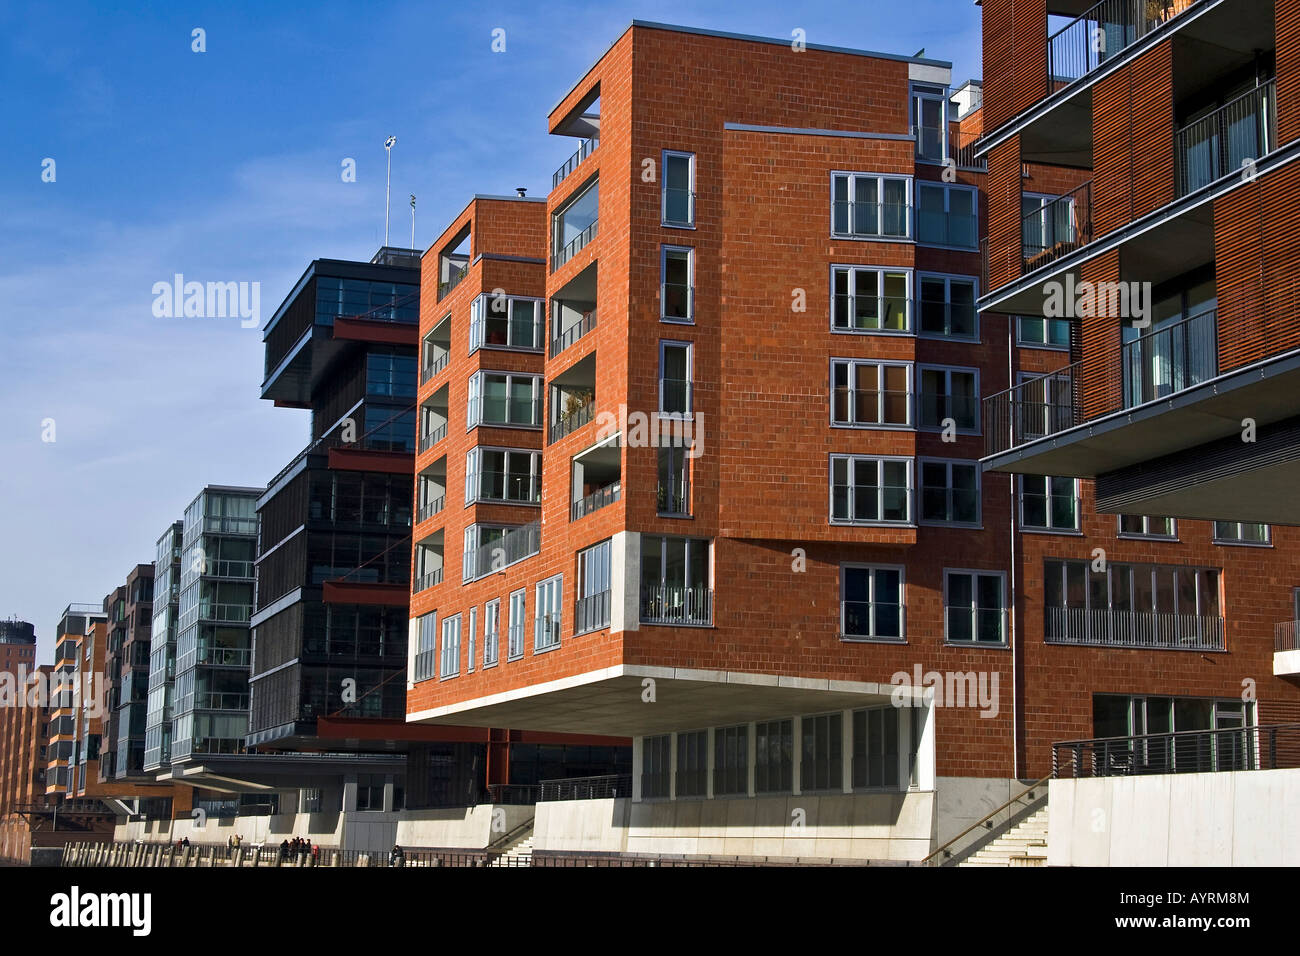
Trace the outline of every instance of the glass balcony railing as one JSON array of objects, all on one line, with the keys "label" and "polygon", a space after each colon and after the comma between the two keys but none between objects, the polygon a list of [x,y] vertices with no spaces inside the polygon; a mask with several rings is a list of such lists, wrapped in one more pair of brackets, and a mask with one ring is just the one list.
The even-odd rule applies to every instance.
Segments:
[{"label": "glass balcony railing", "polygon": [[473,580],[490,572],[499,570],[540,552],[540,520],[535,522],[512,529],[501,537],[484,544],[464,556],[463,576],[465,581]]},{"label": "glass balcony railing", "polygon": [[1175,132],[1175,153],[1178,197],[1182,197],[1230,174],[1237,174],[1277,148],[1276,80],[1270,80],[1207,115],[1191,121]]}]

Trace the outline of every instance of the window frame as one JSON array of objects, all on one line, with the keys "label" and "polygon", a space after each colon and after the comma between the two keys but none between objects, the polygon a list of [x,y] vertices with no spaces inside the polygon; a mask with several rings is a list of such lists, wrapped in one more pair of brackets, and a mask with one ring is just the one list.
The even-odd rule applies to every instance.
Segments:
[{"label": "window frame", "polygon": [[[1016,348],[1025,348],[1064,352],[1068,352],[1070,348],[1067,333],[1067,342],[1063,344],[1056,344],[1046,340],[1049,323],[1065,323],[1068,332],[1070,319],[1055,317],[1015,315],[1016,333]],[[1042,343],[1024,338],[1022,332],[1023,324],[1026,319],[1042,321],[1045,339]]]},{"label": "window frame", "polygon": [[[537,582],[535,586],[534,627],[533,654],[544,653],[560,647],[562,642],[563,608],[563,573],[549,577]],[[554,615],[554,640],[539,645],[538,640],[542,633],[544,618]],[[546,602],[543,606],[544,595]]]},{"label": "window frame", "polygon": [[[659,339],[658,377],[658,401],[657,414],[661,419],[684,420],[692,420],[694,413],[694,343],[690,341],[667,339]],[[669,411],[665,409],[664,391],[665,371],[664,360],[666,351],[670,348],[684,349],[686,353],[686,368],[685,411]]]},{"label": "window frame", "polygon": [[[665,228],[695,230],[697,226],[696,191],[696,153],[669,149],[661,149],[660,169],[662,174],[661,197],[661,214],[660,225]],[[669,158],[686,158],[688,163],[688,187],[689,221],[683,223],[669,220],[667,213],[668,163]]]},{"label": "window frame", "polygon": [[[539,374],[491,369],[479,369],[470,376],[467,383],[466,433],[478,427],[525,429],[543,429],[540,419],[544,418],[545,377]],[[506,405],[508,418],[511,399],[510,394],[515,379],[532,379],[532,404],[539,419],[538,423],[521,423],[486,421],[483,417],[485,398],[484,386],[487,376],[504,376],[506,380]]]},{"label": "window frame", "polygon": [[[1007,606],[1007,571],[966,568],[945,568],[943,572],[944,643],[949,646],[968,647],[1009,648],[1009,618],[1010,610]],[[968,640],[952,638],[949,627],[950,597],[949,578],[954,575],[970,576],[972,601],[969,609],[972,638]],[[978,603],[978,581],[979,577],[996,577],[999,581],[999,624],[1000,638],[997,642],[982,641],[977,637],[980,607]]]},{"label": "window frame", "polygon": [[[1233,522],[1214,520],[1212,524],[1212,543],[1218,546],[1268,548],[1273,547],[1271,522],[1247,522],[1237,521]],[[1263,541],[1252,541],[1240,537],[1240,530],[1247,525],[1263,525],[1265,537]],[[1238,533],[1239,537],[1221,537],[1219,533],[1220,525],[1234,525]]]},{"label": "window frame", "polygon": [[[465,477],[464,508],[476,503],[502,504],[512,506],[541,507],[542,456],[540,450],[490,445],[476,445],[467,450],[465,458]],[[505,454],[503,477],[509,477],[510,455],[526,455],[531,458],[529,472],[530,500],[485,497],[482,493],[482,479],[485,472],[482,467],[483,451]],[[471,489],[471,481],[477,487]]]},{"label": "window frame", "polygon": [[[838,639],[846,643],[870,643],[907,644],[907,595],[906,566],[882,563],[864,562],[841,562],[839,566],[839,618]],[[845,595],[846,576],[849,570],[870,571],[870,595],[867,603],[872,607],[870,612],[872,635],[848,634],[846,630]],[[898,575],[899,637],[879,636],[876,632],[876,606],[879,602],[877,598],[877,580],[875,575],[876,571],[895,571]]]},{"label": "window frame", "polygon": [[[924,412],[924,388],[925,371],[935,371],[944,373],[945,386],[943,393],[946,403],[945,409],[948,413],[944,418],[951,417],[956,425],[955,434],[967,436],[978,436],[982,434],[981,407],[982,401],[980,368],[928,363],[917,363],[915,389],[917,408],[917,430],[923,432],[943,432],[942,418],[939,425],[927,425],[922,420]],[[974,423],[973,427],[962,427],[952,413],[952,382],[954,373],[967,374],[973,376],[973,411]]]},{"label": "window frame", "polygon": [[[979,529],[983,527],[982,500],[982,470],[978,460],[953,458],[924,457],[918,455],[916,463],[917,503],[917,525]],[[924,500],[926,487],[924,483],[924,468],[926,464],[945,466],[946,482],[944,487],[950,503],[954,490],[952,480],[953,466],[969,467],[975,472],[975,487],[976,517],[973,523],[954,519],[927,518],[924,514]]]},{"label": "window frame", "polygon": [[[916,496],[915,458],[908,456],[870,455],[859,455],[848,453],[834,453],[828,456],[828,508],[829,524],[833,526],[882,527],[916,527]],[[849,460],[851,472],[856,470],[854,463],[861,461],[871,461],[877,464],[876,488],[878,497],[876,512],[883,514],[885,487],[882,480],[885,462],[907,462],[907,519],[901,520],[835,518],[835,487],[834,467],[837,460]],[[850,494],[848,511],[851,515],[855,510],[856,495],[854,491],[855,485],[850,474],[849,488]]]},{"label": "window frame", "polygon": [[[914,214],[915,204],[913,175],[884,172],[856,171],[832,169],[829,173],[830,182],[829,225],[829,239],[840,241],[896,242],[914,242]],[[857,201],[851,198],[856,192],[857,179],[876,179],[877,197],[884,196],[884,182],[896,180],[905,183],[905,197],[904,234],[900,236],[883,233],[883,202],[877,199],[877,233],[855,234]],[[850,206],[848,218],[849,232],[841,234],[835,231],[835,190],[836,178],[841,176],[848,177],[847,193]]]},{"label": "window frame", "polygon": [[[660,250],[659,322],[681,325],[694,325],[696,316],[695,307],[696,251],[694,247],[661,242]],[[687,317],[669,316],[665,314],[667,303],[667,265],[669,253],[686,253],[687,269]]]},{"label": "window frame", "polygon": [[[1177,519],[1146,515],[1132,515],[1116,514],[1117,537],[1123,539],[1164,541],[1178,542],[1178,536]],[[1170,521],[1171,532],[1167,534],[1149,532],[1150,522],[1153,518]],[[1125,517],[1141,517],[1143,530],[1138,532],[1124,530],[1123,521]]]},{"label": "window frame", "polygon": [[[461,614],[457,613],[443,617],[440,634],[439,675],[439,680],[445,680],[457,677],[460,673],[461,622]],[[448,640],[449,634],[454,638],[451,644]]]},{"label": "window frame", "polygon": [[[914,283],[916,303],[913,310],[913,318],[915,333],[918,337],[928,339],[977,343],[981,341],[980,333],[981,329],[980,312],[976,304],[980,296],[979,280],[976,276],[919,270],[915,270]],[[950,332],[939,332],[927,331],[921,328],[923,308],[921,306],[921,290],[925,280],[942,280],[945,286],[944,295],[944,303],[948,310],[945,316],[945,325],[951,326],[951,289],[954,282],[970,284],[973,296],[972,300],[973,332],[968,335],[961,335]]]},{"label": "window frame", "polygon": [[1048,501],[1046,513],[1049,522],[1051,518],[1050,500],[1052,496],[1050,489],[1051,476],[1017,475],[1017,497],[1018,523],[1017,530],[1024,533],[1055,534],[1082,536],[1082,501],[1080,479],[1068,479],[1073,482],[1074,526],[1069,528],[1057,528],[1050,526],[1040,526],[1027,523],[1024,516],[1025,494],[1024,486],[1026,478],[1036,479],[1041,478],[1045,481],[1045,496]]},{"label": "window frame", "polygon": [[[915,366],[913,362],[867,358],[856,358],[832,356],[829,363],[828,375],[829,395],[829,427],[856,430],[874,430],[915,431]],[[836,368],[841,365],[847,365],[850,397],[857,393],[857,369],[862,366],[876,367],[878,383],[884,379],[883,368],[905,368],[907,377],[907,422],[903,424],[888,422],[862,423],[836,421],[835,382]],[[886,399],[886,390],[877,389],[877,410],[883,412]],[[850,408],[856,409],[856,402],[850,400]],[[879,418],[885,417],[882,413]]]},{"label": "window frame", "polygon": [[[830,267],[828,298],[828,316],[830,331],[835,334],[858,335],[879,335],[897,337],[915,337],[915,269],[911,267],[882,266],[858,263],[847,263],[831,262]],[[842,270],[848,271],[848,294],[851,305],[857,300],[857,273],[870,272],[877,274],[877,288],[883,292],[886,275],[902,275],[905,281],[904,300],[904,329],[875,328],[871,329],[860,329],[847,326],[841,327],[836,325],[836,273]],[[882,294],[877,294],[877,301],[887,298]]]},{"label": "window frame", "polygon": [[546,300],[542,298],[504,293],[499,297],[506,301],[507,343],[487,343],[487,319],[489,310],[488,301],[499,298],[492,292],[482,292],[471,302],[468,341],[468,355],[472,355],[480,349],[534,353],[543,353],[546,344],[536,345],[521,345],[510,341],[514,327],[513,311],[515,301],[531,302],[534,306],[533,333],[534,341],[545,339],[546,313]]},{"label": "window frame", "polygon": [[[508,597],[507,640],[507,662],[522,659],[525,655],[527,611],[527,587],[521,587],[511,592]],[[516,598],[518,598],[517,607],[518,613],[516,614]]]},{"label": "window frame", "polygon": [[484,669],[495,666],[499,663],[500,655],[500,616],[501,598],[493,598],[484,603],[483,628],[484,633],[482,666]]},{"label": "window frame", "polygon": [[[947,249],[967,252],[979,249],[980,222],[979,217],[979,193],[977,187],[959,183],[938,182],[931,180],[918,180],[913,209],[917,223],[913,230],[915,242],[928,248]],[[944,205],[945,227],[950,235],[951,199],[953,192],[963,192],[971,195],[971,203],[972,231],[973,241],[972,245],[957,245],[950,242],[940,242],[928,241],[921,238],[919,229],[921,209],[920,203],[921,191],[925,188],[942,189],[944,196]]]}]

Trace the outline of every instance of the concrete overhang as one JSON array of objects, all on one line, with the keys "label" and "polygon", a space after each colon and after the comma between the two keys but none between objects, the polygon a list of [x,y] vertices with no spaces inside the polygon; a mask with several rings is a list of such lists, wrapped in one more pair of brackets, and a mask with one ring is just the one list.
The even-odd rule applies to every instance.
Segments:
[{"label": "concrete overhang", "polygon": [[1300,649],[1295,650],[1275,651],[1273,661],[1273,675],[1281,677],[1300,677]]},{"label": "concrete overhang", "polygon": [[405,768],[405,754],[350,754],[322,753],[318,754],[248,754],[220,757],[200,763],[176,766],[158,775],[158,781],[229,793],[248,793],[313,786],[346,773],[391,773]]},{"label": "concrete overhang", "polygon": [[563,733],[588,733],[628,737],[734,724],[798,714],[849,709],[888,703],[895,687],[887,684],[637,665],[618,666],[408,714],[409,722],[466,724]]}]

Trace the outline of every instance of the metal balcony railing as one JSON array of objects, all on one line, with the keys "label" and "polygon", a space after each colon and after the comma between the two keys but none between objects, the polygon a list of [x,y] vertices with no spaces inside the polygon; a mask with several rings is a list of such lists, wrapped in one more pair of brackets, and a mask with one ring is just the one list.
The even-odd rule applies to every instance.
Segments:
[{"label": "metal balcony railing", "polygon": [[632,778],[630,774],[623,774],[547,780],[541,781],[539,788],[538,801],[545,801],[599,799],[622,797],[630,798],[632,793]]},{"label": "metal balcony railing", "polygon": [[1022,274],[1028,274],[1065,256],[1091,241],[1093,237],[1091,210],[1091,181],[1081,185],[1072,191],[1045,204],[1038,209],[1023,216],[1021,225],[1022,247]]},{"label": "metal balcony railing", "polygon": [[439,284],[438,291],[438,301],[444,298],[468,275],[469,265],[467,264],[458,270],[451,273],[447,281]]},{"label": "metal balcony railing", "polygon": [[1276,652],[1300,650],[1300,620],[1280,622],[1275,625],[1275,643],[1274,648]]},{"label": "metal balcony railing", "polygon": [[1217,318],[1215,310],[1208,310],[1176,323],[1151,331],[1122,346],[1123,391],[1125,407],[1132,407],[1169,396],[1213,378],[1217,373]]},{"label": "metal balcony railing", "polygon": [[599,593],[580,598],[575,605],[575,618],[574,633],[578,634],[606,627],[610,624],[611,593],[608,589]]},{"label": "metal balcony railing", "polygon": [[600,145],[597,136],[589,139],[583,139],[580,146],[571,157],[553,173],[552,182],[553,189],[559,186],[562,181],[581,164],[583,160],[593,152]]},{"label": "metal balcony railing", "polygon": [[571,508],[571,520],[575,521],[620,499],[621,495],[621,482],[616,481],[611,484],[597,490],[572,503]]},{"label": "metal balcony railing", "polygon": [[534,504],[540,502],[540,476],[511,474],[499,471],[489,470],[480,472],[472,479],[470,488],[471,500]]},{"label": "metal balcony railing", "polygon": [[427,451],[435,444],[443,439],[447,433],[447,424],[443,423],[435,428],[431,431],[421,434],[419,440],[419,451],[422,453]]},{"label": "metal balcony railing", "polygon": [[425,574],[416,578],[413,593],[419,593],[441,583],[443,579],[444,570],[440,568]]},{"label": "metal balcony railing", "polygon": [[482,545],[465,555],[465,581],[472,580],[495,571],[501,570],[540,551],[540,521],[536,521],[510,530],[500,538]]},{"label": "metal balcony railing", "polygon": [[415,656],[415,661],[413,681],[423,681],[435,677],[437,673],[437,649],[430,649],[418,652]]},{"label": "metal balcony railing", "polygon": [[1141,611],[1055,607],[1049,607],[1046,614],[1045,643],[1117,647],[1214,651],[1224,650],[1224,618],[1220,616]]},{"label": "metal balcony railing", "polygon": [[561,353],[579,340],[596,327],[598,313],[594,310],[584,315],[581,320],[551,339],[549,353],[552,358]]},{"label": "metal balcony railing", "polygon": [[446,352],[436,357],[427,365],[422,369],[421,376],[421,384],[426,383],[435,376],[443,369],[447,367],[449,359],[449,352]]},{"label": "metal balcony railing", "polygon": [[1274,150],[1278,146],[1276,100],[1276,80],[1271,80],[1233,100],[1210,114],[1190,122],[1174,132],[1177,196],[1182,197],[1230,174],[1241,174],[1245,168]]},{"label": "metal balcony railing", "polygon": [[552,271],[557,270],[584,248],[597,234],[598,220],[597,219],[566,244],[556,249],[553,256]]},{"label": "metal balcony railing", "polygon": [[1068,24],[1048,36],[1047,43],[1047,94],[1052,92],[1094,71],[1129,47],[1191,7],[1196,0],[1103,0]]},{"label": "metal balcony railing", "polygon": [[955,146],[950,142],[948,149],[948,155],[955,163],[958,168],[979,171],[987,171],[987,159],[983,157],[976,157],[975,153],[979,144],[977,140]]},{"label": "metal balcony railing", "polygon": [[1243,771],[1274,769],[1294,769],[1300,767],[1300,723],[1266,726],[1250,726],[1068,741],[1053,743],[1053,776],[1059,778],[1079,778],[1133,775]]},{"label": "metal balcony railing", "polygon": [[641,592],[640,618],[642,623],[678,625],[708,625],[712,624],[713,589],[704,587],[686,587],[679,585],[660,584],[656,585],[643,585]]},{"label": "metal balcony railing", "polygon": [[549,434],[549,443],[553,443],[592,421],[595,403],[594,400],[587,402],[572,412],[552,423]]},{"label": "metal balcony railing", "polygon": [[428,501],[419,508],[417,512],[417,522],[422,522],[441,512],[444,508],[445,504],[445,495],[443,495]]}]

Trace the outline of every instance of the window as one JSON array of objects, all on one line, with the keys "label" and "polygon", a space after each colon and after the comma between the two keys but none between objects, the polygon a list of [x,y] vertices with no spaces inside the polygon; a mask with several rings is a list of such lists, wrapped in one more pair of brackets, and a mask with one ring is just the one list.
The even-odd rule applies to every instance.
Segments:
[{"label": "window", "polygon": [[692,248],[664,245],[662,249],[661,262],[661,316],[663,320],[689,323],[693,322],[693,252]]},{"label": "window", "polygon": [[910,215],[910,179],[906,177],[892,177],[873,174],[832,173],[832,236],[839,238],[908,238]]},{"label": "window", "polygon": [[1021,475],[1021,527],[1027,529],[1053,531],[1079,531],[1079,502],[1077,481],[1071,478]]},{"label": "window", "polygon": [[476,640],[478,620],[478,607],[470,607],[468,614],[468,633],[466,641],[467,646],[466,663],[466,672],[473,672],[475,668],[475,659],[477,651],[477,645]]},{"label": "window", "polygon": [[664,226],[691,227],[695,226],[695,158],[693,153],[662,150],[663,181],[661,221]]},{"label": "window", "polygon": [[1118,532],[1121,537],[1142,537],[1174,540],[1176,537],[1176,524],[1173,518],[1146,516],[1140,515],[1118,515]]},{"label": "window", "polygon": [[978,463],[962,461],[919,460],[920,484],[920,520],[925,521],[971,525],[980,524],[980,480]]},{"label": "window", "polygon": [[560,641],[562,582],[562,576],[556,576],[537,584],[535,619],[534,652],[545,650],[558,645]]},{"label": "window", "polygon": [[641,795],[642,799],[665,798],[670,796],[671,774],[670,756],[672,735],[661,735],[643,738],[642,756]]},{"label": "window", "polygon": [[1050,318],[1031,316],[1021,316],[1016,318],[1017,326],[1017,344],[1023,347],[1033,347],[1069,349],[1070,327],[1069,320],[1062,318]]},{"label": "window", "polygon": [[552,271],[560,267],[582,249],[597,233],[599,198],[599,181],[594,181],[565,204],[563,208],[553,215],[553,242]]},{"label": "window", "polygon": [[895,459],[842,456],[831,456],[831,519],[832,523],[873,524],[908,524],[911,520],[911,463],[909,459]]},{"label": "window", "polygon": [[466,505],[480,500],[535,504],[540,502],[541,458],[539,451],[474,447],[466,454],[465,501]]},{"label": "window", "polygon": [[707,730],[677,734],[677,765],[675,795],[679,797],[706,797],[707,787]]},{"label": "window", "polygon": [[882,790],[901,790],[900,757],[900,735],[899,708],[888,707],[857,710],[852,713],[853,729],[853,746],[852,763],[853,783],[854,789]]},{"label": "window", "polygon": [[919,418],[921,428],[944,429],[949,418],[954,422],[958,433],[978,434],[980,425],[978,412],[979,398],[978,371],[973,369],[920,367]]},{"label": "window", "polygon": [[692,414],[692,347],[690,343],[667,341],[661,341],[659,361],[659,414],[687,417]]},{"label": "window", "polygon": [[806,716],[801,719],[802,752],[800,767],[800,788],[802,794],[812,791],[840,791],[842,787],[842,743],[843,719],[839,713],[814,716]]},{"label": "window", "polygon": [[967,277],[934,275],[918,275],[918,328],[919,334],[978,341],[978,321],[975,303],[977,297],[975,280]]},{"label": "window", "polygon": [[907,333],[911,331],[910,285],[911,272],[869,267],[832,266],[831,326],[833,331]]},{"label": "window", "polygon": [[713,792],[715,797],[727,795],[744,795],[748,793],[748,725],[741,725],[714,729],[714,781]]},{"label": "window", "polygon": [[511,594],[509,598],[508,645],[507,651],[508,661],[523,657],[524,649],[525,606],[526,594],[525,589],[519,589]]},{"label": "window", "polygon": [[657,450],[658,469],[657,508],[659,514],[672,515],[690,515],[689,482],[689,449],[683,447],[670,445],[661,445]]},{"label": "window", "polygon": [[945,575],[945,636],[947,641],[953,643],[1006,644],[1007,616],[1005,604],[1005,576],[999,572],[964,571],[946,570]]},{"label": "window", "polygon": [[1022,232],[1022,256],[1028,263],[1058,245],[1068,245],[1076,241],[1074,199],[1063,202],[1057,202],[1061,197],[1043,194],[1023,193],[1021,200]]},{"label": "window", "polygon": [[947,155],[948,100],[947,91],[939,87],[915,85],[911,90],[911,122],[916,140],[916,159],[941,164]]},{"label": "window", "polygon": [[972,187],[944,184],[918,183],[917,239],[921,243],[971,249],[977,248],[977,230],[976,211],[977,191]]},{"label": "window", "polygon": [[416,379],[415,357],[382,352],[372,352],[366,355],[366,391],[368,395],[396,398],[402,398],[414,401],[417,388]]},{"label": "window", "polygon": [[903,641],[905,637],[904,620],[903,568],[894,566],[842,565],[841,570],[841,637],[848,639]]},{"label": "window", "polygon": [[647,623],[711,625],[712,590],[710,586],[710,541],[702,539],[647,535],[641,536],[641,621]]},{"label": "window", "polygon": [[755,771],[755,790],[759,793],[790,792],[793,788],[793,719],[757,722],[755,729],[756,748]]},{"label": "window", "polygon": [[911,426],[911,369],[910,365],[837,359],[831,362],[831,424],[862,427]]},{"label": "window", "polygon": [[471,317],[469,337],[469,354],[484,346],[511,349],[538,350],[542,348],[544,311],[542,300],[494,294],[483,294],[476,298],[471,305]]},{"label": "window", "polygon": [[436,613],[428,613],[418,617],[418,633],[414,680],[419,681],[430,679],[434,676],[434,657],[437,648],[436,637]]},{"label": "window", "polygon": [[471,581],[492,571],[500,570],[507,565],[506,553],[500,542],[512,528],[505,526],[493,526],[474,524],[464,530],[463,582]]},{"label": "window", "polygon": [[467,429],[483,424],[500,425],[541,426],[541,377],[537,376],[491,372],[478,372],[469,379],[467,410]]},{"label": "window", "polygon": [[1214,521],[1214,541],[1218,544],[1253,545],[1267,545],[1271,542],[1269,524],[1257,523]]},{"label": "window", "polygon": [[459,673],[459,662],[461,631],[461,622],[460,615],[458,614],[444,619],[442,623],[442,636],[440,676],[444,678],[455,676]]},{"label": "window", "polygon": [[611,541],[606,540],[577,553],[578,599],[575,615],[574,633],[579,634],[608,626],[610,622],[611,572],[610,564],[611,554]]},{"label": "window", "polygon": [[486,603],[484,611],[483,666],[486,667],[494,665],[498,662],[499,644],[500,599],[494,599]]}]

